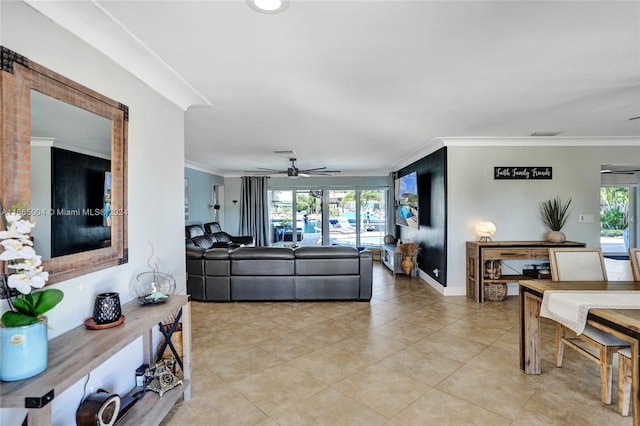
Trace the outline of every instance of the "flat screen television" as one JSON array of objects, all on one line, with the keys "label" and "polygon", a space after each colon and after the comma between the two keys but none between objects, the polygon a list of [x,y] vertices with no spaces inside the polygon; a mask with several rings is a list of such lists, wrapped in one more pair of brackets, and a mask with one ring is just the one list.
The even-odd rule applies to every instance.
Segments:
[{"label": "flat screen television", "polygon": [[397,225],[406,226],[417,229],[419,228],[419,204],[418,179],[417,172],[412,172],[403,176],[399,177],[395,180],[395,220]]}]

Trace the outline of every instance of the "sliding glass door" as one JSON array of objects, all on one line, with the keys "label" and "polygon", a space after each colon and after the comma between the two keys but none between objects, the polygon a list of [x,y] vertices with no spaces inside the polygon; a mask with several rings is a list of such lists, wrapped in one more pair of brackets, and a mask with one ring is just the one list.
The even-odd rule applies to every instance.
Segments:
[{"label": "sliding glass door", "polygon": [[360,247],[376,247],[382,245],[386,227],[386,211],[387,189],[364,190],[356,189],[293,189],[291,190],[269,190],[270,204],[271,244],[277,246],[324,245],[344,245]]},{"label": "sliding glass door", "polygon": [[271,244],[278,246],[322,245],[323,213],[323,190],[271,190],[270,195]]},{"label": "sliding glass door", "polygon": [[635,220],[636,213],[634,208],[637,204],[638,188],[633,186],[603,186],[600,190],[600,198],[601,210],[600,214],[601,232],[600,243],[604,254],[611,256],[627,256],[629,247],[637,247],[637,242],[635,241],[636,229],[637,224]]},{"label": "sliding glass door", "polygon": [[387,191],[382,189],[373,190],[329,190],[329,231],[329,245],[348,245],[362,247],[374,247],[382,245],[386,227],[386,203]]}]

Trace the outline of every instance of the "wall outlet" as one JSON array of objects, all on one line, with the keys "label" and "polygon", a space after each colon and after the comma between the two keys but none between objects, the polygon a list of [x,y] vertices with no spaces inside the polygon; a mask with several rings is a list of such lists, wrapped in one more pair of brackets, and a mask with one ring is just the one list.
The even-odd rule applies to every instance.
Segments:
[{"label": "wall outlet", "polygon": [[592,214],[580,214],[579,217],[579,222],[582,223],[593,223],[594,221],[594,215]]},{"label": "wall outlet", "polygon": [[90,384],[88,385],[86,389],[87,395],[91,394],[96,393],[101,389],[104,389],[104,381],[103,379],[100,379],[96,380],[92,380]]}]

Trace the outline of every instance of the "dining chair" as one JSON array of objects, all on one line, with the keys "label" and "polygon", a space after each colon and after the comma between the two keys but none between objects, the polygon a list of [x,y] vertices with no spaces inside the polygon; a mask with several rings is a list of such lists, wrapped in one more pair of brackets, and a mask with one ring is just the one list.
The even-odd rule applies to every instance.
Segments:
[{"label": "dining chair", "polygon": [[630,248],[629,251],[629,258],[634,281],[640,281],[640,248]]},{"label": "dining chair", "polygon": [[632,379],[632,361],[630,348],[619,349],[617,353],[618,355],[618,411],[623,416],[629,416]]},{"label": "dining chair", "polygon": [[[612,374],[612,366],[613,356],[618,350],[629,347],[629,343],[619,338],[587,324],[582,334],[577,335],[559,323],[556,323],[556,367],[562,367],[564,350],[565,346],[569,347],[598,364],[600,368],[601,394],[601,399],[604,404],[611,404]],[[552,281],[607,281],[607,275],[603,256],[600,248],[549,248],[549,256]],[[597,350],[596,354],[589,351],[589,347]]]}]

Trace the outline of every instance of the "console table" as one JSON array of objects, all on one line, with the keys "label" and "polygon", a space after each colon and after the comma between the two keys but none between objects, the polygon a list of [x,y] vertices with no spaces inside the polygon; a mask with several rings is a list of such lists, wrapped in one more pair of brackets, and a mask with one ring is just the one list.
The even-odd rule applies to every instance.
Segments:
[{"label": "console table", "polygon": [[500,283],[504,284],[532,278],[522,275],[502,275],[498,278],[492,279],[485,274],[484,267],[485,260],[541,260],[548,259],[548,249],[558,247],[585,247],[586,243],[567,241],[560,243],[552,243],[544,241],[466,241],[467,296],[479,303],[484,303],[484,289],[485,285]]},{"label": "console table", "polygon": [[391,244],[385,244],[381,246],[381,260],[384,265],[392,271],[393,275],[397,273],[404,273],[402,267],[401,268],[402,257],[401,253],[395,251],[397,245]]},{"label": "console table", "polygon": [[[143,337],[143,359],[150,364],[154,363],[155,349],[152,343],[153,329],[172,313],[182,310],[183,354],[183,384],[165,393],[161,398],[155,393],[149,392],[136,403],[119,425],[159,424],[179,398],[184,395],[185,401],[191,398],[191,347],[191,326],[190,297],[185,295],[172,295],[166,303],[150,306],[142,306],[135,300],[122,306],[122,314],[126,317],[123,324],[113,328],[101,330],[88,330],[84,326],[77,327],[49,341],[48,367],[43,373],[28,379],[12,382],[0,382],[0,408],[28,408],[28,425],[51,425],[52,421],[51,401],[81,379],[138,338]],[[135,371],[130,371],[132,378]]]}]

